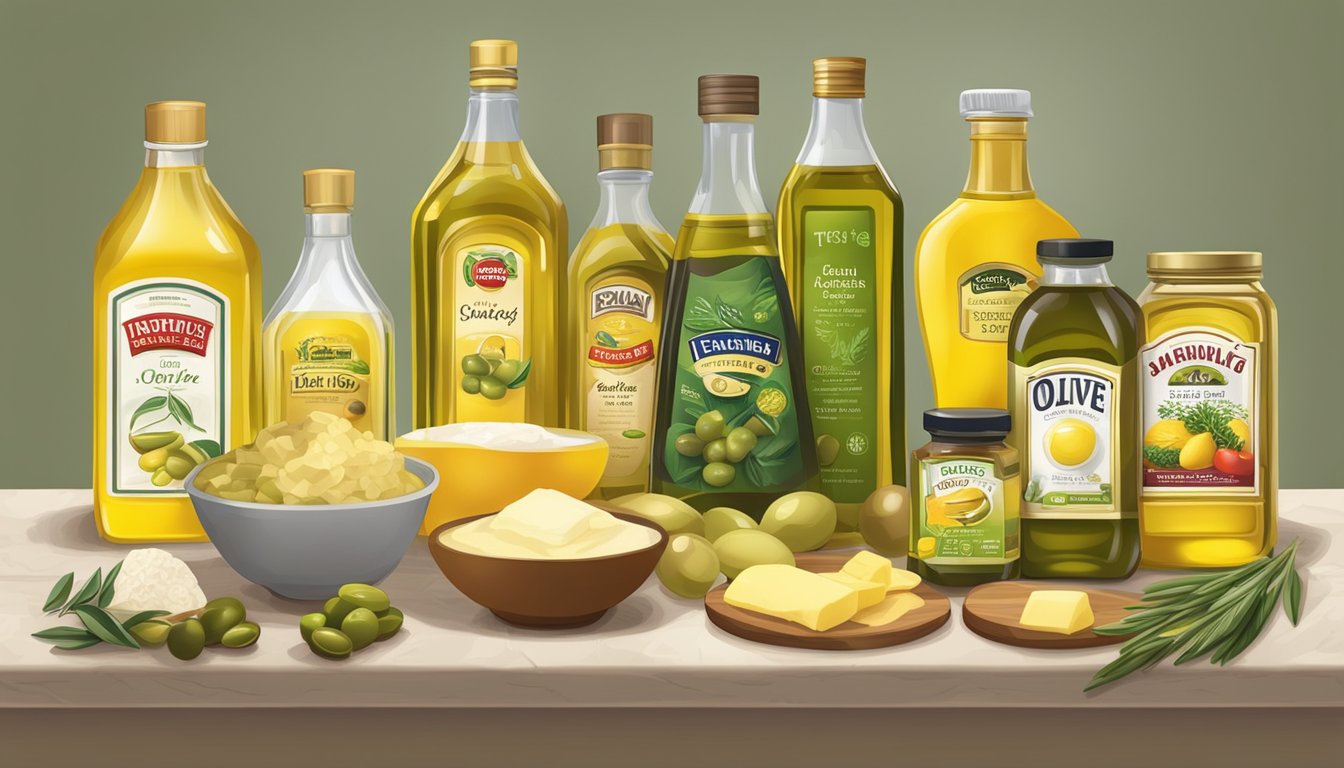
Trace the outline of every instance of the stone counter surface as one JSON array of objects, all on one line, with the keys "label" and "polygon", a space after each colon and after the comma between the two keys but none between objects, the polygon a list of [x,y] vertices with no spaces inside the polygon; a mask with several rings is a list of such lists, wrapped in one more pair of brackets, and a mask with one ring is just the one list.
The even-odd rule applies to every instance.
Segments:
[{"label": "stone counter surface", "polygon": [[[953,618],[934,634],[900,647],[860,652],[803,651],[755,644],[724,633],[709,623],[699,602],[675,599],[651,578],[638,592],[594,625],[576,630],[540,631],[508,627],[459,593],[433,566],[423,537],[414,543],[399,567],[382,585],[408,617],[403,632],[340,663],[316,658],[298,636],[297,619],[321,604],[282,599],[236,575],[209,544],[163,545],[192,566],[208,596],[239,595],[264,631],[258,645],[241,651],[211,647],[193,662],[180,662],[162,648],[137,651],[103,646],[64,653],[28,636],[57,621],[40,613],[41,605],[55,579],[73,569],[77,585],[97,567],[109,568],[130,548],[101,541],[92,520],[88,490],[25,490],[0,492],[0,708],[195,707],[414,707],[515,708],[558,707],[1099,707],[1344,707],[1344,490],[1282,491],[1281,540],[1301,539],[1298,562],[1306,593],[1303,621],[1296,629],[1278,612],[1259,642],[1225,669],[1201,661],[1175,669],[1169,663],[1088,695],[1081,692],[1092,673],[1116,655],[1115,647],[1072,651],[1024,650],[996,644],[971,633],[959,619],[962,590],[951,590]],[[1122,587],[1134,588],[1167,575],[1142,570]]]}]

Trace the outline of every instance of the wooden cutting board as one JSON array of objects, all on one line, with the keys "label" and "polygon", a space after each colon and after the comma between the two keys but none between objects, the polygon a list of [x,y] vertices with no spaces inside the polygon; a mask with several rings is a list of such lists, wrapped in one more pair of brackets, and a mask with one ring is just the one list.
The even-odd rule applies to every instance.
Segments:
[{"label": "wooden cutting board", "polygon": [[1035,581],[1004,581],[981,585],[970,591],[964,601],[962,617],[967,627],[987,639],[1013,646],[1035,648],[1087,648],[1122,643],[1127,636],[1099,635],[1089,629],[1070,635],[1045,632],[1024,628],[1019,625],[1021,614],[1031,592],[1038,590],[1079,590],[1087,593],[1095,618],[1094,627],[1117,622],[1130,613],[1124,608],[1140,603],[1142,596],[1135,593],[1062,583]]},{"label": "wooden cutting board", "polygon": [[[949,620],[950,606],[947,598],[922,582],[911,592],[924,599],[924,605],[905,614],[895,622],[872,628],[855,622],[847,622],[824,632],[817,632],[795,623],[729,605],[722,600],[726,585],[715,588],[705,597],[705,606],[710,621],[725,631],[748,640],[778,646],[825,650],[863,650],[898,645],[920,638],[934,631]],[[818,573],[839,571],[854,553],[833,554],[805,553],[796,556],[796,563],[799,568]]]}]

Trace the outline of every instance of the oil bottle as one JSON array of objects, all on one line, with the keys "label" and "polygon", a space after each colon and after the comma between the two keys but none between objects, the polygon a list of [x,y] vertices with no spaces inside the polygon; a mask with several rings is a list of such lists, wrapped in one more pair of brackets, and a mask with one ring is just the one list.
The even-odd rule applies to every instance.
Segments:
[{"label": "oil bottle", "polygon": [[412,218],[413,420],[415,428],[465,421],[527,422],[559,427],[561,390],[558,318],[563,317],[564,261],[568,246],[566,209],[525,150],[520,132],[517,86],[517,44],[508,40],[477,40],[470,44],[470,92],[466,125],[457,147],[416,208]]},{"label": "oil bottle", "polygon": [[917,245],[915,259],[915,296],[937,407],[1006,408],[1006,340],[1015,309],[1036,286],[1041,272],[1033,257],[1038,239],[1076,237],[1077,232],[1065,219],[1037,197],[1026,160],[1027,120],[1033,116],[1030,91],[1009,89],[979,89],[961,93],[960,114],[970,123],[972,152],[968,178],[962,194],[924,229]]},{"label": "oil bottle", "polygon": [[1143,318],[1136,302],[1111,282],[1106,267],[1113,254],[1112,241],[1070,238],[1039,241],[1036,252],[1044,270],[1041,286],[1018,306],[1009,335],[1009,395],[1014,419],[1008,442],[1019,451],[1025,487],[1021,508],[1021,574],[1028,578],[1122,578],[1132,573],[1139,561],[1138,507],[1140,470],[1138,349],[1143,337]]},{"label": "oil bottle", "polygon": [[320,411],[347,418],[359,431],[368,431],[384,441],[394,438],[393,318],[365,275],[355,255],[351,231],[355,172],[344,169],[313,169],[303,172],[305,239],[295,272],[264,323],[263,350],[267,423],[300,422],[311,412]]},{"label": "oil bottle", "polygon": [[597,117],[600,201],[595,216],[571,257],[569,268],[570,309],[566,339],[571,360],[567,398],[570,427],[601,435],[610,446],[608,462],[594,494],[606,498],[648,490],[659,338],[664,307],[666,274],[673,245],[672,238],[654,216],[648,199],[652,177],[652,117],[645,114],[608,114]]},{"label": "oil bottle", "polygon": [[836,502],[841,528],[856,530],[861,503],[879,486],[905,483],[903,201],[873,151],[863,121],[866,63],[862,58],[833,57],[814,60],[812,121],[804,145],[781,190],[778,204],[780,252],[798,325],[817,450],[820,490]]},{"label": "oil bottle", "polygon": [[145,107],[145,166],[140,179],[97,243],[93,278],[94,512],[100,535],[113,542],[204,541],[206,536],[183,489],[183,480],[194,466],[252,439],[261,417],[260,337],[262,288],[260,256],[255,242],[211,182],[204,167],[205,104],[193,101],[162,101]]},{"label": "oil bottle", "polygon": [[754,123],[759,111],[759,80],[752,75],[706,75],[699,78],[699,112],[704,122],[704,155],[701,179],[677,239],[667,284],[667,308],[662,337],[651,489],[682,498],[701,510],[722,504],[758,517],[780,493],[815,486],[816,461],[797,330],[779,259],[774,225],[758,187],[754,155]]}]

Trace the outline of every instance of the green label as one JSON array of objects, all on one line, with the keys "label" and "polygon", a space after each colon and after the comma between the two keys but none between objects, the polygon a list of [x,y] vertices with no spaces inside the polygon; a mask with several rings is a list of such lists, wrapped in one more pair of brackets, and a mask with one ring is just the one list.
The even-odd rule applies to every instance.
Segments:
[{"label": "green label", "polygon": [[698,491],[747,492],[792,490],[801,480],[804,470],[799,444],[799,413],[792,381],[779,293],[782,289],[765,258],[755,258],[714,275],[689,275],[676,356],[677,367],[674,391],[658,395],[674,398],[664,453],[664,466],[672,483]]},{"label": "green label", "polygon": [[806,371],[806,387],[811,410],[823,492],[837,503],[862,503],[878,483],[876,434],[878,378],[876,348],[878,337],[878,294],[873,211],[868,208],[812,210],[804,213],[801,279],[803,286],[799,325]]},{"label": "green label", "polygon": [[1019,515],[1007,508],[1003,480],[996,476],[994,462],[984,460],[952,458],[921,461],[919,465],[918,535],[911,543],[911,551],[919,559],[932,564],[967,565],[1001,564],[1013,561],[1019,556]]}]

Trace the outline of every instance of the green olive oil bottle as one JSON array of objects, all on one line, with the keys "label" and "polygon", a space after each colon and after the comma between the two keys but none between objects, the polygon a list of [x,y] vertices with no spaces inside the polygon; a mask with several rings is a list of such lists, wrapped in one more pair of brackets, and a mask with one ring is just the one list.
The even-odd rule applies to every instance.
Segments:
[{"label": "green olive oil bottle", "polygon": [[1113,254],[1113,242],[1105,240],[1057,239],[1038,241],[1037,253],[1044,272],[1040,287],[1017,307],[1009,332],[1009,402],[1014,410],[1008,443],[1020,451],[1022,476],[1026,482],[1021,508],[1021,575],[1028,578],[1124,578],[1136,569],[1140,553],[1138,519],[1140,466],[1139,370],[1136,356],[1144,336],[1142,314],[1136,302],[1111,282],[1105,266]]},{"label": "green olive oil bottle", "polygon": [[796,325],[779,258],[773,221],[761,196],[754,163],[754,123],[759,107],[759,78],[747,75],[706,75],[699,79],[699,112],[704,121],[704,159],[700,183],[677,239],[667,283],[667,309],[660,342],[657,414],[650,490],[682,498],[700,510],[726,505],[758,517],[779,494],[815,486],[817,465]]}]

